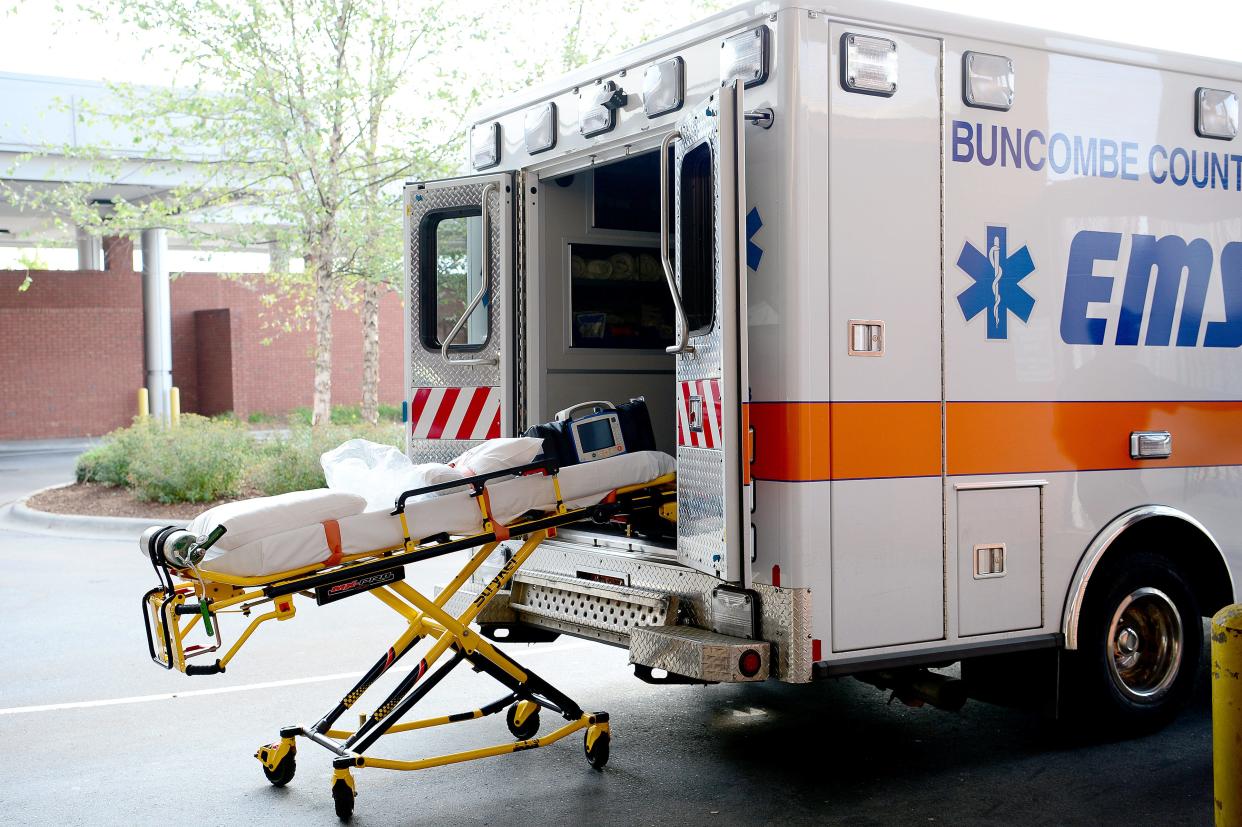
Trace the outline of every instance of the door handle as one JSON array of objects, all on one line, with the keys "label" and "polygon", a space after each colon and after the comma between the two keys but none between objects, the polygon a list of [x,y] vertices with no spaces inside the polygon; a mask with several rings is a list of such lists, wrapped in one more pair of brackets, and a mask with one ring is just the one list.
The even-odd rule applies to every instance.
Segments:
[{"label": "door handle", "polygon": [[449,352],[450,344],[464,326],[490,289],[491,283],[489,215],[489,194],[497,189],[496,183],[488,183],[483,187],[481,203],[481,284],[480,288],[441,345],[441,354],[444,360],[455,365],[494,365],[498,363],[498,357],[476,357],[457,359],[452,359]]},{"label": "door handle", "polygon": [[661,261],[675,309],[677,330],[677,343],[666,348],[666,352],[671,354],[684,353],[694,353],[694,348],[689,343],[689,334],[688,323],[668,252],[669,240],[668,222],[671,216],[666,214],[668,205],[668,150],[672,143],[681,137],[679,132],[673,131],[666,135],[661,142],[659,159],[660,181],[660,245]]}]

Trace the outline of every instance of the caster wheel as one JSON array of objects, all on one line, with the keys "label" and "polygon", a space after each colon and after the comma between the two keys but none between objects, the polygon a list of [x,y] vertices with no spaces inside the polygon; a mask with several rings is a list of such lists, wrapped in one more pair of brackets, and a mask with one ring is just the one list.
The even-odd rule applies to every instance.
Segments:
[{"label": "caster wheel", "polygon": [[347,822],[351,820],[356,795],[354,791],[346,781],[339,779],[333,783],[332,792],[336,813],[339,819]]},{"label": "caster wheel", "polygon": [[519,702],[509,707],[506,716],[506,724],[512,735],[518,740],[526,740],[534,737],[538,732],[540,724],[538,707],[526,717],[520,726],[515,723],[518,709],[521,704],[530,702]]},{"label": "caster wheel", "polygon": [[[591,767],[601,771],[608,762],[609,756],[610,734],[608,730],[600,729],[596,726],[591,726],[587,730],[584,740],[584,750],[586,758]],[[592,743],[592,732],[598,730],[598,734]]]},{"label": "caster wheel", "polygon": [[265,766],[263,766],[263,771],[267,779],[273,786],[282,787],[288,784],[294,777],[296,770],[295,751],[290,751],[277,765],[275,770],[270,770]]}]

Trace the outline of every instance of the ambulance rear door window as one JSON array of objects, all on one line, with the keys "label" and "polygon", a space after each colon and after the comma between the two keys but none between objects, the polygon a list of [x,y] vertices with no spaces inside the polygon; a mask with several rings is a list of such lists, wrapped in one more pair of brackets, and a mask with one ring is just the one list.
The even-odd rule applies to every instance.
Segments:
[{"label": "ambulance rear door window", "polygon": [[715,271],[714,253],[715,219],[714,203],[715,195],[711,145],[705,141],[687,152],[682,161],[679,191],[680,210],[679,223],[679,235],[681,262],[680,279],[681,296],[691,336],[702,336],[712,328],[714,311]]}]

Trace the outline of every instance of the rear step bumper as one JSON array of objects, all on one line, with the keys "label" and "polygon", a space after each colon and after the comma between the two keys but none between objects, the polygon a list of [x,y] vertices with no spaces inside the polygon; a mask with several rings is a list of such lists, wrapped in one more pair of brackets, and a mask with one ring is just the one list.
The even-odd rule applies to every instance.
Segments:
[{"label": "rear step bumper", "polygon": [[[658,669],[696,681],[723,682],[763,680],[769,676],[787,682],[806,682],[812,679],[811,601],[809,589],[788,589],[753,582],[751,588],[758,597],[758,641],[710,633],[712,592],[722,581],[677,564],[554,540],[546,541],[476,621],[482,626],[523,626],[599,641],[630,650],[632,664],[642,669]],[[483,585],[500,567],[500,557],[493,569],[485,567],[445,607],[455,616],[466,609]],[[738,658],[753,648],[763,663],[753,676],[742,675]]]},{"label": "rear step bumper", "polygon": [[728,636],[695,627],[677,626],[651,626],[633,629],[630,635],[630,662],[638,666],[660,669],[672,674],[704,682],[744,682],[765,680],[769,677],[770,645],[766,642]]}]

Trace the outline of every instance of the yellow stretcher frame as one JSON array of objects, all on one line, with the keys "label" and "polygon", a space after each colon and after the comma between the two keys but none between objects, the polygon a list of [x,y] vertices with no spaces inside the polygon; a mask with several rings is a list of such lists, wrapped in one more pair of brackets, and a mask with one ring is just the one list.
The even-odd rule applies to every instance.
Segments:
[{"label": "yellow stretcher frame", "polygon": [[[313,725],[281,728],[279,741],[259,748],[256,754],[269,781],[278,787],[288,783],[295,773],[296,738],[303,737],[334,753],[332,791],[338,817],[349,820],[357,792],[351,769],[367,767],[395,770],[419,770],[543,747],[583,730],[586,759],[598,770],[609,760],[610,726],[607,712],[585,713],[573,700],[495,647],[469,625],[557,527],[590,518],[603,519],[644,509],[666,512],[675,499],[675,475],[670,474],[642,484],[618,488],[596,505],[571,510],[563,504],[555,465],[544,462],[402,494],[393,513],[400,516],[405,540],[403,544],[263,577],[242,577],[201,569],[180,569],[167,564],[153,539],[149,554],[162,584],[144,594],[143,605],[151,657],[158,665],[192,675],[221,673],[262,623],[295,617],[294,599],[314,588],[317,599],[326,589],[347,587],[348,596],[366,591],[403,618],[408,627],[333,709]],[[507,711],[506,722],[516,742],[414,760],[371,757],[365,752],[383,735],[453,724]],[[483,532],[469,537],[412,541],[404,512],[405,499],[420,492],[470,485],[483,514]],[[403,723],[397,723],[462,660],[506,686],[508,694],[476,710]],[[558,500],[554,512],[502,525],[493,519],[486,481],[517,471],[549,474]],[[335,722],[361,699],[374,683],[424,638],[432,641],[430,648],[382,703],[353,730],[334,729]],[[432,600],[402,580],[404,564],[470,548],[477,550],[450,583]],[[454,616],[444,608],[503,541],[521,538],[522,544],[461,614]],[[234,643],[210,665],[200,666],[189,661],[222,649],[218,616],[237,612],[249,617],[255,607],[269,603],[273,608],[252,618]],[[542,707],[559,713],[568,723],[543,736],[536,737]],[[213,646],[185,646],[190,633],[201,626]],[[433,671],[435,664],[451,650],[449,661]]]}]

